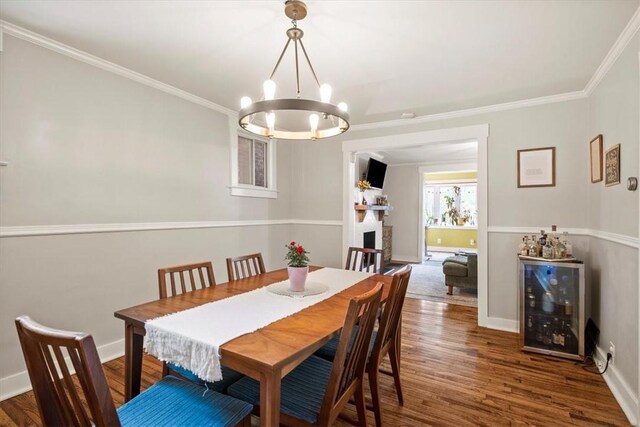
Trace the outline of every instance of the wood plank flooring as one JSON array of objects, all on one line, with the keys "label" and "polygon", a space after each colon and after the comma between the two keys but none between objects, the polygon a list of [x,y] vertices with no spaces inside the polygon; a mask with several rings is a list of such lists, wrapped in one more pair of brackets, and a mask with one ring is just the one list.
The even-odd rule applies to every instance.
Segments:
[{"label": "wood plank flooring", "polygon": [[[407,298],[403,315],[403,330],[401,370],[405,401],[403,408],[397,404],[392,378],[381,375],[381,390],[384,426],[493,426],[522,425],[559,426],[630,425],[601,376],[583,369],[580,363],[520,352],[516,334],[478,328],[476,308]],[[39,425],[38,413],[33,395],[29,392],[0,403],[0,426],[24,426]],[[117,407],[123,403],[123,357],[103,364]],[[142,387],[146,388],[160,378],[161,366],[154,358],[144,356]],[[355,419],[355,411],[349,407],[344,413]],[[374,425],[373,414],[368,411],[368,425]],[[336,425],[347,426],[347,422],[339,421]]]}]

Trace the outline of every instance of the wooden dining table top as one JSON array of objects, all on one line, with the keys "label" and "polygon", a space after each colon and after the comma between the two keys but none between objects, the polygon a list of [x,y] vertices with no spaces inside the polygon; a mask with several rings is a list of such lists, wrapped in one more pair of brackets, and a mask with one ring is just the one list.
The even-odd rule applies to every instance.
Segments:
[{"label": "wooden dining table top", "polygon": [[[296,366],[301,358],[311,354],[341,330],[350,300],[370,290],[379,282],[384,282],[383,301],[386,297],[393,277],[375,274],[320,302],[288,317],[281,319],[255,331],[238,337],[220,346],[221,364],[256,375],[266,368],[282,370],[284,374]],[[206,288],[167,298],[149,302],[114,312],[115,317],[123,320],[139,330],[143,330],[146,321],[165,315],[170,314],[243,293],[288,279],[287,269],[285,268],[263,274]],[[311,272],[322,267],[310,267]],[[242,311],[238,311],[238,316],[242,316]],[[250,306],[242,310],[251,310]],[[229,322],[235,321],[230,317]]]}]

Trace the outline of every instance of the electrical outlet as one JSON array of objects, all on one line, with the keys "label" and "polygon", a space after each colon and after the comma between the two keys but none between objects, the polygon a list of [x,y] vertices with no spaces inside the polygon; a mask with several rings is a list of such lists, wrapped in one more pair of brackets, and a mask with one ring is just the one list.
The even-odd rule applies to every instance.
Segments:
[{"label": "electrical outlet", "polygon": [[437,238],[437,244],[441,244],[442,243],[442,239],[441,238]]},{"label": "electrical outlet", "polygon": [[610,341],[609,351],[608,351],[611,355],[611,359],[610,364],[612,365],[614,364],[615,356],[615,346],[612,341],[611,343]]},{"label": "electrical outlet", "polygon": [[475,240],[473,239],[470,240],[470,245],[473,246],[475,246]]}]

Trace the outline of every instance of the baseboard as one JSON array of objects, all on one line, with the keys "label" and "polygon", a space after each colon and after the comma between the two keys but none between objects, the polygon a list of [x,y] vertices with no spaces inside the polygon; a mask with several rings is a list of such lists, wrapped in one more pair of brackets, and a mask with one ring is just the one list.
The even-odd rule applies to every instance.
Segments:
[{"label": "baseboard", "polygon": [[[0,379],[0,401],[5,400],[31,390],[32,388],[30,380],[26,370]],[[123,339],[103,345],[98,347],[98,352],[101,362],[104,363],[124,355],[124,340]],[[70,370],[73,374],[75,371],[69,363]]]},{"label": "baseboard", "polygon": [[[606,383],[625,414],[632,425],[637,426],[638,422],[637,416],[639,409],[639,404],[638,397],[634,395],[628,384],[622,376],[615,366],[609,366],[606,372],[602,375]],[[606,351],[596,345],[596,351],[594,357],[597,362],[601,362],[604,367],[606,363]]]},{"label": "baseboard", "polygon": [[442,252],[455,253],[463,251],[467,251],[471,250],[473,251],[477,251],[477,247],[468,248],[456,247],[447,247],[429,246],[427,249],[427,254],[429,251]]},{"label": "baseboard", "polygon": [[519,333],[519,324],[517,320],[506,319],[502,318],[494,317],[487,317],[483,322],[479,322],[479,326],[480,326],[492,329],[500,330],[508,332]]},{"label": "baseboard", "polygon": [[400,255],[392,254],[392,261],[395,261],[407,263],[421,263],[422,261],[417,257],[413,255]]}]

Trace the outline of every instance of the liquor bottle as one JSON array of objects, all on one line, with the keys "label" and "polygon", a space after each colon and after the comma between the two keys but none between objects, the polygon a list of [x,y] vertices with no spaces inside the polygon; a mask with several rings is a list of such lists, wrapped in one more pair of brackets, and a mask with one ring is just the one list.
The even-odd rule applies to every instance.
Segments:
[{"label": "liquor bottle", "polygon": [[[559,345],[561,340],[560,338],[561,333],[559,329],[560,329],[559,320],[558,318],[554,318],[553,323],[551,335],[552,335],[552,343],[555,345]],[[563,342],[565,340],[563,339],[562,339]]]},{"label": "liquor bottle", "polygon": [[537,257],[537,247],[534,236],[533,235],[529,243],[529,254],[527,254],[531,257]]},{"label": "liquor bottle", "polygon": [[528,316],[527,322],[526,325],[527,329],[526,336],[527,336],[531,337],[534,331],[534,326],[532,316]]},{"label": "liquor bottle", "polygon": [[550,291],[546,291],[542,298],[542,310],[546,313],[550,314],[554,312],[554,307],[553,296]]},{"label": "liquor bottle", "polygon": [[575,351],[573,348],[577,343],[575,336],[572,331],[570,322],[565,322],[564,327],[564,347],[570,351],[572,352]]},{"label": "liquor bottle", "polygon": [[528,249],[526,239],[526,237],[523,237],[521,242],[518,248],[518,253],[521,255],[528,255]]},{"label": "liquor bottle", "polygon": [[572,257],[572,245],[569,243],[568,238],[568,232],[563,232],[563,243],[565,247],[566,251],[566,257]]},{"label": "liquor bottle", "polygon": [[554,256],[555,259],[562,259],[566,258],[566,247],[562,242],[561,240],[556,237],[555,239]]},{"label": "liquor bottle", "polygon": [[565,299],[564,302],[564,314],[568,316],[571,316],[573,313],[573,306],[570,300],[569,299]]},{"label": "liquor bottle", "polygon": [[550,323],[546,322],[543,327],[543,344],[548,345],[546,346],[551,345],[552,341],[552,338],[550,328]]},{"label": "liquor bottle", "polygon": [[551,244],[551,240],[545,239],[546,243],[545,244],[542,248],[542,257],[546,259],[552,259],[553,257],[553,248]]},{"label": "liquor bottle", "polygon": [[539,240],[540,246],[545,246],[547,237],[547,235],[544,230],[540,230],[540,236]]}]

